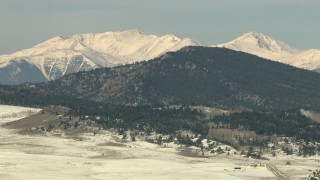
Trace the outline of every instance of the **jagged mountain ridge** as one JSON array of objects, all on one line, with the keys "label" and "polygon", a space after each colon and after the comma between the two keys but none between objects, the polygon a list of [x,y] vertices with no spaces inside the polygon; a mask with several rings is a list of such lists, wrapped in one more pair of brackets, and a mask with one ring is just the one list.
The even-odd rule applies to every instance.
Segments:
[{"label": "jagged mountain ridge", "polygon": [[265,58],[287,64],[300,68],[315,71],[319,71],[320,65],[320,50],[316,49],[306,50],[301,50],[290,46],[281,41],[272,39],[272,38],[259,32],[252,31],[254,32],[245,33],[245,34],[229,42],[222,44],[212,46],[215,47],[223,47],[237,51],[241,51],[256,55]]},{"label": "jagged mountain ridge", "polygon": [[[111,68],[104,68],[67,75],[57,80],[39,84],[27,84],[18,86],[19,94],[11,93],[15,87],[0,86],[0,99],[7,103],[12,103],[12,99],[26,103],[37,101],[43,102],[48,96],[53,97],[47,103],[52,100],[57,101],[59,96],[63,96],[62,101],[68,97],[86,99],[112,104],[125,105],[166,105],[189,104],[223,108],[275,109],[306,108],[320,107],[320,86],[319,82],[320,74],[264,59],[245,53],[222,48],[187,47],[175,52],[168,53],[158,58],[149,61]],[[23,98],[29,98],[26,102]]]},{"label": "jagged mountain ridge", "polygon": [[[7,72],[8,67],[23,61],[29,63],[37,72],[39,69],[47,80],[54,80],[64,75],[80,71],[84,71],[96,68],[105,67],[111,67],[123,64],[133,63],[139,61],[152,59],[161,55],[169,51],[175,51],[187,46],[197,46],[201,44],[193,40],[185,38],[183,39],[173,35],[165,35],[160,37],[153,35],[147,35],[139,30],[136,29],[119,32],[109,32],[94,34],[79,34],[68,37],[57,36],[31,48],[7,55],[0,56],[0,72]],[[21,80],[17,78],[21,76],[18,72],[16,80],[14,77],[6,81],[1,81],[0,83],[8,82],[17,83],[39,80],[37,77]],[[18,71],[23,71],[23,67],[17,67]]]}]

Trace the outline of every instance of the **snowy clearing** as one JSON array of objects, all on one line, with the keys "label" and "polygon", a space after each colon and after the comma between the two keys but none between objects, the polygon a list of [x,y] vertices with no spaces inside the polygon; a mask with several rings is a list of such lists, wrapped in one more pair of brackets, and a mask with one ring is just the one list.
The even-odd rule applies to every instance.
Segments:
[{"label": "snowy clearing", "polygon": [[0,125],[4,123],[10,122],[13,121],[26,117],[37,113],[42,110],[40,109],[30,108],[26,107],[14,106],[4,105],[0,105]]},{"label": "snowy clearing", "polygon": [[[117,134],[106,131],[94,135],[93,133],[85,133],[76,137],[58,136],[51,133],[44,135],[22,135],[17,133],[17,130],[10,129],[0,126],[0,177],[7,180],[26,179],[137,179],[278,179],[273,173],[267,169],[266,164],[270,163],[294,179],[308,176],[309,169],[315,169],[319,164],[318,159],[312,158],[307,159],[291,157],[285,157],[274,158],[270,157],[271,161],[263,161],[235,156],[219,155],[211,157],[202,158],[190,157],[179,155],[179,146],[174,144],[170,144],[165,148],[161,146],[143,141],[139,141],[122,143],[117,142]],[[8,111],[5,106],[1,106],[9,114],[13,112],[18,113],[25,110],[20,107],[11,108],[13,111]],[[284,164],[289,158],[293,166],[285,166]],[[294,173],[288,173],[295,169]],[[0,121],[4,120],[0,116]]]}]

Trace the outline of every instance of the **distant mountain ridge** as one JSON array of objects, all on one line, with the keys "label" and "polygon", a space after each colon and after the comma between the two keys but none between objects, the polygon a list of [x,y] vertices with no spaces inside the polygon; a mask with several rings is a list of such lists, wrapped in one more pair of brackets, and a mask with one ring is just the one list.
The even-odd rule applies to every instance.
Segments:
[{"label": "distant mountain ridge", "polygon": [[[170,51],[175,51],[187,46],[196,46],[201,45],[197,42],[186,38],[182,39],[172,35],[157,36],[153,35],[148,35],[137,29],[118,32],[109,32],[93,34],[77,34],[70,37],[66,37],[58,36],[48,40],[31,48],[7,55],[0,56],[0,73],[3,74],[0,83],[13,84],[27,82],[34,82],[46,80],[54,80],[64,75],[80,71],[84,71],[96,68],[105,67],[111,67],[123,64],[133,63],[139,61],[152,59]],[[25,72],[30,72],[32,71],[38,75],[26,79]],[[28,63],[28,67],[18,65]],[[37,72],[42,71],[42,75]]]},{"label": "distant mountain ridge", "polygon": [[287,64],[300,68],[319,72],[320,66],[320,49],[302,50],[292,47],[279,40],[275,40],[270,37],[258,32],[253,31],[245,34],[229,42],[223,44],[215,45],[211,47],[223,47],[234,50],[239,51],[245,52],[259,56],[265,58]]}]

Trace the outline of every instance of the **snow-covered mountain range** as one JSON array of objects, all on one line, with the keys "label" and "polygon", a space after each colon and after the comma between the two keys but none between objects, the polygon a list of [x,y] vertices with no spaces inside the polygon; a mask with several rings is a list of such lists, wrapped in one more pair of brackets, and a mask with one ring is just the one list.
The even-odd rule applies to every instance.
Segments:
[{"label": "snow-covered mountain range", "polygon": [[234,50],[246,52],[252,54],[268,59],[272,60],[291,65],[296,67],[320,72],[320,49],[302,50],[292,47],[288,45],[281,41],[275,40],[270,37],[258,32],[249,32],[229,42],[222,44],[212,46],[215,47],[223,47]]},{"label": "snow-covered mountain range", "polygon": [[[0,84],[17,84],[25,82],[38,82],[52,80],[59,78],[64,75],[80,71],[103,67],[111,67],[124,64],[129,64],[144,60],[150,60],[163,54],[170,51],[176,51],[187,46],[202,46],[199,42],[186,38],[180,38],[174,35],[166,35],[162,36],[148,35],[136,29],[117,32],[109,32],[93,34],[78,34],[68,37],[57,36],[33,47],[10,54],[0,56]],[[238,51],[242,51],[275,61],[310,70],[320,72],[320,49],[302,50],[291,47],[283,42],[275,40],[270,37],[258,32],[249,32],[231,41],[224,44],[214,45],[211,47],[223,47]]]},{"label": "snow-covered mountain range", "polygon": [[56,79],[66,74],[102,67],[111,67],[123,64],[133,63],[139,61],[152,59],[161,55],[169,51],[176,51],[186,46],[199,46],[200,44],[193,40],[185,38],[181,39],[173,35],[166,35],[162,36],[148,35],[136,29],[119,32],[109,32],[94,34],[79,34],[68,37],[55,37],[31,48],[16,52],[12,54],[0,56],[0,84],[13,84],[18,83],[43,81]]}]

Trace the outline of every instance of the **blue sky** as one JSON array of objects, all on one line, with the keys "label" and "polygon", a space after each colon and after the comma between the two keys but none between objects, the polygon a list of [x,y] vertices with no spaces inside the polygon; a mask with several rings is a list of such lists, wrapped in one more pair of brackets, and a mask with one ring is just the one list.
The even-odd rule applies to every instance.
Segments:
[{"label": "blue sky", "polygon": [[137,28],[148,34],[154,34],[158,35],[169,34],[174,34],[180,37],[188,37],[196,40],[205,45],[211,45],[226,42],[235,38],[247,32],[255,30],[285,42],[290,45],[301,49],[320,48],[320,9],[320,0],[260,0],[256,1],[252,0],[0,0],[0,54],[10,53],[33,46],[43,41],[58,35],[70,35],[78,33],[116,31]]}]

